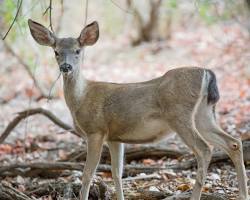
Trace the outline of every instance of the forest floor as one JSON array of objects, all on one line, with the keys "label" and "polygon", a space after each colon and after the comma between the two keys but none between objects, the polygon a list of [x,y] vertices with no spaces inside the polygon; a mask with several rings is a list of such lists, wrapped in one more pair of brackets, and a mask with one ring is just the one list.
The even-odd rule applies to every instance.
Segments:
[{"label": "forest floor", "polygon": [[[147,43],[134,47],[128,46],[128,39],[124,36],[114,39],[108,39],[93,47],[89,47],[86,51],[83,72],[87,78],[94,80],[124,83],[143,81],[160,76],[170,69],[177,67],[191,65],[206,67],[215,71],[221,96],[217,108],[219,124],[231,135],[246,140],[250,140],[250,53],[249,49],[250,43],[249,37],[239,24],[234,23],[229,26],[222,24],[214,26],[202,26],[195,28],[177,28],[168,41],[162,41]],[[35,115],[21,122],[0,146],[0,161],[1,165],[8,165],[16,163],[46,162],[51,163],[59,161],[85,161],[80,159],[72,159],[71,153],[85,147],[85,142],[74,135],[56,126],[43,116]],[[71,119],[63,99],[62,82],[58,81],[54,94],[59,97],[48,101],[44,99],[37,101],[33,100],[40,94],[24,69],[16,59],[1,46],[0,57],[0,105],[1,109],[0,116],[0,134],[4,130],[10,121],[15,117],[16,113],[26,109],[40,107],[50,110],[63,121],[71,125]],[[165,196],[154,198],[162,199],[169,195],[178,194],[182,192],[192,190],[195,180],[196,166],[184,170],[172,169],[162,169],[148,172],[126,173],[124,177],[124,192],[127,199],[145,199],[148,191],[159,193],[165,192]],[[31,197],[43,199],[55,199],[55,196],[60,196],[64,199],[75,197],[72,184],[80,184],[82,172],[78,169],[70,170],[55,169],[51,175],[39,172],[37,176],[29,174],[28,177],[17,175],[13,177],[7,174],[2,173],[0,167],[1,182],[15,188]],[[236,199],[238,192],[238,186],[235,169],[229,160],[210,164],[205,185],[203,191],[209,193],[216,193],[226,194],[229,199]],[[191,151],[181,142],[177,135],[167,140],[161,141],[160,145],[169,149],[185,152],[186,154],[169,157],[168,155],[160,157],[154,156],[147,157],[147,155],[125,162],[131,166],[156,167],[162,167],[172,165],[177,165],[193,158]],[[53,61],[53,68],[50,61],[41,58],[41,67],[37,68],[35,74],[36,78],[48,88],[56,77],[58,69]],[[96,174],[101,177],[114,193],[114,187],[110,172],[101,170]],[[54,189],[43,193],[36,192],[33,186],[49,182]],[[55,186],[55,182],[67,183],[65,188],[60,193]],[[132,148],[139,148],[146,145],[127,145],[127,149]],[[246,165],[248,178],[250,178],[250,165]],[[101,164],[110,164],[109,159],[104,159]],[[160,144],[154,144],[156,148]]]}]

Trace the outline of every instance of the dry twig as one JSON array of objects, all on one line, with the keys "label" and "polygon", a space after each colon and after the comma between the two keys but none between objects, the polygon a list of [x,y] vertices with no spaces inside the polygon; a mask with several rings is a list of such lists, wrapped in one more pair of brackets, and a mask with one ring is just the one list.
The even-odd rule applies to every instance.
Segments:
[{"label": "dry twig", "polygon": [[0,144],[4,142],[4,141],[8,136],[13,129],[24,119],[30,116],[37,114],[41,114],[45,116],[49,119],[54,123],[60,127],[78,136],[79,136],[79,134],[75,132],[73,128],[67,124],[63,122],[51,112],[48,110],[41,108],[36,108],[34,109],[29,109],[18,113],[18,117],[17,115],[8,125],[3,132],[0,137]]},{"label": "dry twig", "polygon": [[[222,194],[216,193],[211,194],[209,193],[202,193],[201,200],[228,200],[227,196]],[[191,196],[191,192],[187,192],[183,193],[169,197],[168,197],[163,200],[189,200]]]},{"label": "dry twig", "polygon": [[64,0],[60,0],[61,7],[59,16],[58,17],[57,21],[57,25],[55,29],[55,33],[59,33],[61,29],[62,24],[62,20],[64,12]]},{"label": "dry twig", "polygon": [[23,193],[12,187],[4,184],[0,184],[0,199],[5,200],[14,200],[12,199],[19,200],[35,200],[35,198],[31,198],[27,196]]},{"label": "dry twig", "polygon": [[[73,170],[82,171],[84,167],[84,163],[64,162],[35,162],[31,163],[18,163],[0,167],[0,175],[1,177],[10,176],[15,176],[20,175],[26,177],[36,177],[38,176],[47,177],[49,172],[55,172],[55,176],[57,175],[58,176],[62,175],[62,170]],[[154,167],[138,165],[127,165],[124,167],[125,171],[124,175],[136,175],[140,173],[153,173],[153,172],[166,169],[165,167]],[[110,165],[102,164],[101,163],[98,167],[98,171],[105,172],[109,172],[112,170],[111,169]],[[56,172],[56,171],[60,171],[60,173],[57,173]]]},{"label": "dry twig", "polygon": [[[148,145],[148,146],[131,147],[127,148],[126,147],[125,154],[126,162],[130,162],[134,160],[139,160],[147,158],[161,158],[165,157],[172,158],[178,158],[188,153],[187,151],[176,149],[170,148],[163,146]],[[87,154],[85,146],[81,146],[75,150],[64,159],[60,161],[85,161],[86,159]],[[111,160],[109,150],[107,146],[104,146],[103,148],[101,162],[106,162]]]},{"label": "dry twig", "polygon": [[50,23],[49,21],[49,26],[52,32],[54,33],[54,31],[52,21],[52,0],[50,0],[49,5],[44,12],[43,15],[47,15],[46,14],[49,10],[49,19]]},{"label": "dry twig", "polygon": [[13,26],[15,22],[16,21],[21,8],[23,0],[18,0],[17,5],[18,6],[16,14],[9,28],[6,33],[2,38],[2,40],[6,40],[5,39],[9,33]]},{"label": "dry twig", "polygon": [[[71,198],[73,196],[78,196],[81,188],[81,183],[71,183],[63,182],[60,180],[56,180],[51,182],[51,181],[36,185],[28,186],[25,193],[28,195],[35,195],[40,197],[52,194],[55,192],[59,195],[65,197],[65,188],[67,188],[70,190],[70,194],[67,195],[67,198]],[[111,194],[112,192],[108,186],[99,178],[94,178],[92,186],[91,184],[89,195],[89,199],[96,199],[111,200]]]},{"label": "dry twig", "polygon": [[[187,170],[194,167],[197,167],[197,162],[195,157],[193,157],[193,158],[184,162],[180,162],[180,163],[171,167],[172,169],[183,170]],[[217,150],[219,151],[214,152],[212,156],[212,158],[210,164],[215,163],[229,161],[230,159],[228,155],[223,151],[221,150]],[[250,161],[250,141],[244,140],[246,141],[242,141],[243,145],[243,155],[245,163]]]}]

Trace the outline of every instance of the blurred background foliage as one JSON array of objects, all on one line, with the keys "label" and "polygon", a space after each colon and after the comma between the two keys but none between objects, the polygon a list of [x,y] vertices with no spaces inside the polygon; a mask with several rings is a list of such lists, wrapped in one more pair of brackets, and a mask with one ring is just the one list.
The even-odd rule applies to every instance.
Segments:
[{"label": "blurred background foliage", "polygon": [[[248,0],[194,0],[190,1],[180,0],[125,0],[105,0],[89,1],[89,17],[93,15],[92,11],[94,10],[94,16],[98,16],[101,21],[104,31],[111,37],[116,37],[127,31],[127,23],[134,24],[135,28],[139,32],[142,25],[139,23],[149,23],[154,8],[156,13],[157,18],[153,23],[150,28],[156,28],[156,24],[165,27],[158,30],[158,34],[168,36],[169,28],[170,24],[177,26],[185,24],[190,26],[190,22],[194,24],[201,23],[205,23],[208,25],[213,25],[217,23],[230,23],[230,21],[238,21],[244,28],[249,29],[249,13]],[[27,33],[27,18],[38,18],[40,22],[48,24],[49,22],[49,12],[44,13],[49,6],[50,0],[44,0],[38,1],[34,0],[24,0],[14,27],[8,37],[11,42],[15,41],[18,37]],[[62,0],[53,0],[52,3],[53,8],[52,13],[53,24],[60,26],[61,21],[60,18],[63,18],[64,10],[71,9],[75,10],[78,5],[81,9],[82,13],[78,13],[79,9],[73,13],[79,14],[78,18],[83,19],[85,14],[84,11],[85,1],[74,0],[69,3]],[[21,2],[21,0],[0,0],[0,20],[1,34],[5,33],[15,17],[18,6]],[[159,4],[156,6],[153,4]],[[152,39],[157,39],[153,37]]]},{"label": "blurred background foliage", "polygon": [[[223,24],[237,24],[250,35],[249,4],[249,0],[193,0],[191,1],[179,0],[97,0],[91,1],[89,0],[88,5],[87,22],[89,23],[94,20],[98,21],[100,25],[100,39],[96,46],[110,42],[114,44],[118,41],[121,46],[137,46],[151,41],[158,42],[162,42],[165,46],[177,30],[183,29],[195,31],[198,26],[219,26]],[[41,80],[46,79],[46,84],[47,89],[57,74],[49,70],[49,66],[55,66],[52,51],[35,44],[29,33],[27,22],[29,17],[49,27],[50,23],[50,0],[0,0],[0,32],[2,36],[7,32],[15,16],[19,6],[21,3],[20,11],[13,26],[4,42],[13,48],[12,50],[24,60],[32,74],[36,71],[41,72]],[[60,37],[69,36],[77,37],[84,25],[85,17],[86,0],[76,0],[72,1],[56,0],[52,0],[52,24],[55,31]],[[111,55],[115,46],[109,49]],[[42,68],[35,68],[41,65],[46,66]],[[108,57],[102,59],[110,60],[110,56]],[[107,54],[106,50],[102,55]]]}]

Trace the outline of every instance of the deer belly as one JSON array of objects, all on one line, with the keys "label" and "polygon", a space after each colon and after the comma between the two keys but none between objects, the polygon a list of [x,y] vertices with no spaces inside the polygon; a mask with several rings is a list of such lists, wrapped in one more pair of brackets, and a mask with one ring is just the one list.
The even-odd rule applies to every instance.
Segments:
[{"label": "deer belly", "polygon": [[111,135],[110,136],[110,140],[123,142],[124,143],[139,143],[137,144],[144,143],[148,143],[157,141],[171,134],[172,132],[166,121],[162,120],[149,120],[147,121],[143,121],[138,124],[131,130],[123,132],[121,130],[120,134],[115,133]]}]

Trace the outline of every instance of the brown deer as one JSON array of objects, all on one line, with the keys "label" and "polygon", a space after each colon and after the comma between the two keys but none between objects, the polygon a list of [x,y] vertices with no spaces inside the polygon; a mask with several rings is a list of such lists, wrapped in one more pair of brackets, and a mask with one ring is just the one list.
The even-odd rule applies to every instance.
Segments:
[{"label": "brown deer", "polygon": [[80,200],[87,200],[92,179],[100,159],[103,143],[107,142],[111,155],[112,174],[115,184],[118,199],[123,200],[122,175],[124,151],[124,147],[123,143],[145,143],[157,141],[174,132],[178,134],[189,148],[193,151],[198,163],[196,182],[193,188],[191,200],[199,200],[211,157],[212,147],[215,146],[224,149],[232,160],[235,166],[238,178],[239,186],[239,200],[248,200],[247,179],[243,159],[242,145],[241,141],[232,137],[223,131],[216,122],[215,117],[215,106],[219,98],[219,93],[217,88],[215,75],[211,70],[197,67],[187,67],[171,70],[162,76],[158,78],[148,81],[139,83],[119,84],[86,80],[81,73],[82,48],[92,45],[98,40],[99,34],[98,22],[93,22],[85,27],[78,38],[58,38],[46,28],[40,24],[30,20],[28,22],[31,33],[36,42],[40,44],[52,47],[60,70],[63,75],[64,89],[65,100],[73,118],[74,124],[77,131],[82,135],[87,137],[88,148],[86,164],[83,171],[82,186],[80,193]]}]

